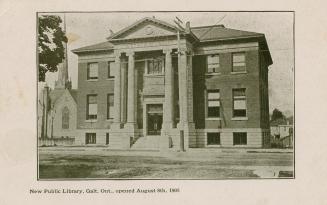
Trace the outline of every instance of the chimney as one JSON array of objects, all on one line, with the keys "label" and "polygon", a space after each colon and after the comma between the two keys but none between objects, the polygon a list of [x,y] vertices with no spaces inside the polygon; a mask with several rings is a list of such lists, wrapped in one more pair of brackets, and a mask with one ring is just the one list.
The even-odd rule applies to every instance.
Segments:
[{"label": "chimney", "polygon": [[185,29],[187,33],[190,33],[190,29],[191,31],[190,26],[190,22],[188,20],[186,23],[186,28]]}]

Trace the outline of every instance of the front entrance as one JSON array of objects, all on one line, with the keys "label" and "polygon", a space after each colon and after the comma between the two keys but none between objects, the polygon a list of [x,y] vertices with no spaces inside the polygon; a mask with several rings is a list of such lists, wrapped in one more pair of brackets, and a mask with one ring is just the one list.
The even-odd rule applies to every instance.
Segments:
[{"label": "front entrance", "polygon": [[147,135],[160,135],[161,133],[163,117],[163,108],[162,104],[148,104],[147,107]]}]

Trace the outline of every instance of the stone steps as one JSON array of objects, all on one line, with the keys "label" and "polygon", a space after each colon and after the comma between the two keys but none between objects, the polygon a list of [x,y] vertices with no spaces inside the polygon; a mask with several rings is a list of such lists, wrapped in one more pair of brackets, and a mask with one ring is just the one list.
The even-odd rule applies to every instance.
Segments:
[{"label": "stone steps", "polygon": [[159,148],[159,142],[160,136],[145,136],[137,139],[135,143],[132,145],[131,149],[138,150],[158,150]]}]

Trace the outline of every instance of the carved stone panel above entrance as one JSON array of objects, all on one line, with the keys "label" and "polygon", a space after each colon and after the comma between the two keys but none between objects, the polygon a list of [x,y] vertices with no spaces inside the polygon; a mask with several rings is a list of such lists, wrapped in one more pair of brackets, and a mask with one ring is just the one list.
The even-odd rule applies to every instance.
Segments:
[{"label": "carved stone panel above entrance", "polygon": [[122,36],[123,39],[127,39],[142,38],[157,36],[175,35],[175,33],[171,31],[154,24],[150,23],[148,23],[138,26],[129,32]]}]

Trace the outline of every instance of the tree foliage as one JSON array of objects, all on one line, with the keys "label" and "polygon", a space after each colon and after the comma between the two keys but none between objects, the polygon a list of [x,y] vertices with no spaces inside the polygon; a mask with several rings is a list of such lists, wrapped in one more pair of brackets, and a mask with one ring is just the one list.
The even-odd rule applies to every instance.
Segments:
[{"label": "tree foliage", "polygon": [[285,119],[285,117],[283,113],[279,110],[275,108],[273,111],[272,115],[271,120],[272,121],[279,119]]},{"label": "tree foliage", "polygon": [[61,63],[64,58],[65,54],[64,47],[63,43],[67,43],[67,38],[65,34],[60,25],[62,21],[59,16],[51,15],[43,15],[38,18],[38,54],[39,58],[38,77],[39,81],[45,81],[45,76],[46,72],[56,72],[58,64]]}]

